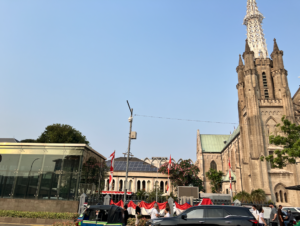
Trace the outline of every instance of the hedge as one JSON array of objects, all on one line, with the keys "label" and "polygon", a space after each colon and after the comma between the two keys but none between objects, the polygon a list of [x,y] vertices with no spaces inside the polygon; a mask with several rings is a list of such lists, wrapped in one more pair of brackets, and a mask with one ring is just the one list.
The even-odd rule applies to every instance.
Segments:
[{"label": "hedge", "polygon": [[33,212],[23,211],[5,210],[0,210],[0,217],[4,217],[21,218],[32,218],[37,219],[35,218],[44,219],[58,219],[73,220],[78,218],[78,214],[76,213],[64,213],[46,212]]}]

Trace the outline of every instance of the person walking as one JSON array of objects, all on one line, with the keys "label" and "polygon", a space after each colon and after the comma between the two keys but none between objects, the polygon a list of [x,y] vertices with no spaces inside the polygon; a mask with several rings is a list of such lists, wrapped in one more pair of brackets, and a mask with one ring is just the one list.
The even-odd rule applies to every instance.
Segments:
[{"label": "person walking", "polygon": [[279,205],[278,211],[277,214],[278,218],[279,226],[284,226],[284,222],[282,210],[282,205]]},{"label": "person walking", "polygon": [[260,208],[259,211],[259,225],[262,226],[267,226],[266,221],[264,219],[264,212],[263,208]]},{"label": "person walking", "polygon": [[141,214],[141,210],[139,206],[140,204],[140,203],[139,201],[136,207],[136,211],[135,218],[136,216],[135,226],[138,226],[139,222],[139,217]]},{"label": "person walking", "polygon": [[257,221],[259,221],[259,212],[256,207],[256,205],[253,205],[252,208],[252,213]]},{"label": "person walking", "polygon": [[151,219],[155,219],[159,217],[160,217],[158,204],[156,203],[155,202],[154,207],[151,212]]},{"label": "person walking", "polygon": [[123,225],[126,226],[128,221],[128,211],[127,210],[128,206],[126,205],[124,205],[124,210],[123,221]]},{"label": "person walking", "polygon": [[277,211],[277,210],[273,204],[270,204],[269,207],[271,208],[270,219],[270,226],[278,226]]},{"label": "person walking", "polygon": [[288,210],[287,213],[287,215],[285,219],[284,218],[284,222],[285,226],[287,226],[291,223],[292,226],[293,224],[293,218],[294,218],[291,212],[291,210]]}]

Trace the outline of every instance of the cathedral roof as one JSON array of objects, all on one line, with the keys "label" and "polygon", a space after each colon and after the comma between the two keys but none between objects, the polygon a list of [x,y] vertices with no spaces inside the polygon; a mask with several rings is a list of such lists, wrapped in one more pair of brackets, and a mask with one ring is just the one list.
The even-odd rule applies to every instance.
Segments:
[{"label": "cathedral roof", "polygon": [[239,135],[240,131],[240,126],[239,126],[233,131],[232,135],[231,133],[230,135],[226,141],[226,144],[223,146],[222,151],[226,148],[227,148],[228,145]]},{"label": "cathedral roof", "polygon": [[215,135],[201,134],[200,136],[201,142],[202,152],[221,152],[224,146],[224,141],[229,140],[227,139],[231,136],[229,135]]},{"label": "cathedral roof", "polygon": [[[157,167],[143,161],[143,160],[133,157],[129,159],[129,163],[128,170],[130,172],[157,172]],[[125,172],[126,170],[126,164],[127,158],[125,157],[118,157],[120,158],[115,158],[114,163],[114,171],[119,172]],[[110,167],[111,163],[111,161],[109,160],[105,162],[107,166]]]}]

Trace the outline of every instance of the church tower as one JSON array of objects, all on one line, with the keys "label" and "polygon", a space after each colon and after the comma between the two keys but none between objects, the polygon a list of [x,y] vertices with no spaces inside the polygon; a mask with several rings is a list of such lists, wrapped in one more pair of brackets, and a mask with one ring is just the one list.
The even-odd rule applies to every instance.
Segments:
[{"label": "church tower", "polygon": [[243,55],[244,64],[240,55],[238,67],[236,69],[238,76],[238,82],[237,86],[238,94],[238,104],[241,144],[241,158],[243,185],[244,190],[248,192],[261,188],[272,198],[275,196],[273,187],[275,186],[272,177],[280,176],[275,173],[271,174],[271,168],[269,163],[260,161],[260,157],[269,155],[276,149],[269,145],[269,136],[277,133],[276,124],[280,123],[284,114],[289,120],[294,121],[293,104],[287,80],[287,72],[284,67],[283,60],[283,51],[279,50],[276,40],[274,38],[274,47],[270,59],[269,57],[266,42],[262,27],[263,14],[259,12],[257,5],[256,0],[247,0],[247,13],[243,24],[247,26],[247,38]]}]

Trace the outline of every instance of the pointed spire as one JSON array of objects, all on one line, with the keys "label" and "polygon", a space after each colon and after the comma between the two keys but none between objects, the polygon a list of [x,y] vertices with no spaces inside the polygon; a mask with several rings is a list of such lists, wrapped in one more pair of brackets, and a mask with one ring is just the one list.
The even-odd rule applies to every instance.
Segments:
[{"label": "pointed spire", "polygon": [[268,57],[268,53],[267,46],[262,27],[262,22],[264,18],[263,14],[259,11],[257,5],[256,0],[247,0],[247,11],[243,24],[247,26],[247,36],[250,48],[254,53],[255,58],[266,58]]},{"label": "pointed spire", "polygon": [[243,66],[244,65],[241,57],[241,53],[239,56],[239,66]]},{"label": "pointed spire", "polygon": [[274,45],[273,52],[278,51],[279,51],[279,50],[275,37],[274,40]]}]

